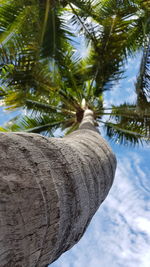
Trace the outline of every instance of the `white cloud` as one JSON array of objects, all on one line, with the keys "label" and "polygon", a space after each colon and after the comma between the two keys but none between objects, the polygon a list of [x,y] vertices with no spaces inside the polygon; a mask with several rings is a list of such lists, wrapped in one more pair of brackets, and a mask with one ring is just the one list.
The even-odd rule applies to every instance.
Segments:
[{"label": "white cloud", "polygon": [[150,221],[146,218],[142,217],[138,217],[137,219],[136,217],[136,225],[139,231],[143,232],[150,236]]},{"label": "white cloud", "polygon": [[[129,86],[124,87],[124,82],[127,85],[126,81],[121,81],[116,84],[111,91],[107,92],[105,92],[104,105],[104,107],[109,107],[113,104],[118,105],[122,104],[126,102],[127,103],[131,103],[131,104],[135,103],[137,95],[134,89],[134,85],[132,84],[129,88]],[[134,78],[133,76],[132,78]]]}]

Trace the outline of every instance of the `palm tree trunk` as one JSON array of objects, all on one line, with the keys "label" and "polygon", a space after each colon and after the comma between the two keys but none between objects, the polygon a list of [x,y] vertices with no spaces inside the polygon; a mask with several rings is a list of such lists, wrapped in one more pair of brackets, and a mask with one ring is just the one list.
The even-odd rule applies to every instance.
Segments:
[{"label": "palm tree trunk", "polygon": [[17,266],[28,267],[41,267],[46,266],[54,261],[65,251],[71,248],[81,238],[94,214],[102,202],[106,197],[109,191],[113,181],[116,165],[116,160],[111,150],[103,139],[94,127],[93,114],[91,110],[86,110],[79,129],[71,134],[63,138],[47,138],[37,134],[17,133],[0,133],[0,147],[1,151],[0,156],[0,266],[17,267]]}]

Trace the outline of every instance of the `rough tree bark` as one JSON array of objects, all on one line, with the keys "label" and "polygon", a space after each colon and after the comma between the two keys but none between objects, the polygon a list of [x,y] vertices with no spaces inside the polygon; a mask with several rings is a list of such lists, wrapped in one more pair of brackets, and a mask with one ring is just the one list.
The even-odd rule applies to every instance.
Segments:
[{"label": "rough tree bark", "polygon": [[116,166],[116,160],[111,150],[95,128],[93,124],[93,116],[92,111],[86,110],[79,129],[71,134],[63,138],[47,138],[37,134],[17,133],[0,133],[0,266],[17,267],[41,267],[46,266],[54,261],[65,251],[71,248],[81,238],[87,227],[92,217],[102,202],[106,197],[112,184]]}]

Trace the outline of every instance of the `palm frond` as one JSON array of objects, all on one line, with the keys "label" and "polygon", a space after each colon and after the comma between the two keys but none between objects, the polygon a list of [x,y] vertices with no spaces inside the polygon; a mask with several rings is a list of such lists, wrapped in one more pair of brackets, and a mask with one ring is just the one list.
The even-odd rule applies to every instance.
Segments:
[{"label": "palm frond", "polygon": [[150,37],[149,37],[145,45],[143,52],[143,57],[142,57],[140,69],[136,84],[135,84],[137,96],[137,104],[140,111],[141,109],[142,113],[144,110],[148,110],[150,113]]},{"label": "palm frond", "polygon": [[42,58],[49,57],[50,57],[57,61],[55,62],[59,61],[59,58],[62,58],[62,49],[74,35],[73,33],[68,26],[68,25],[62,15],[63,13],[63,9],[62,12],[59,6],[59,2],[55,4],[55,7],[47,6],[46,4],[46,7],[43,1],[43,5],[41,2],[40,9],[40,20],[44,22],[43,23],[44,31],[42,28],[41,39],[42,39],[41,48]]},{"label": "palm frond", "polygon": [[150,141],[150,112],[148,113],[139,113],[139,112],[136,105],[133,105],[125,103],[119,106],[114,106],[110,109],[111,113],[105,113],[105,115],[109,115],[109,120],[104,123],[108,137],[113,139],[115,142],[127,144],[130,143],[137,144],[143,141],[148,142]]},{"label": "palm frond", "polygon": [[30,99],[26,99],[26,106],[27,110],[31,110],[32,112],[32,114],[37,114],[34,112],[42,112],[44,114],[49,114],[47,113],[53,114],[51,113],[70,114],[76,114],[71,110],[63,108],[63,106],[59,105],[51,105],[46,103],[35,101]]},{"label": "palm frond", "polygon": [[25,104],[25,99],[30,97],[28,96],[33,96],[41,94],[49,95],[51,91],[55,91],[58,89],[52,80],[52,75],[48,68],[48,64],[37,62],[33,60],[34,54],[32,58],[32,54],[26,54],[20,53],[22,54],[18,56],[17,60],[11,63],[11,57],[9,62],[7,54],[7,64],[3,65],[0,72],[1,74],[1,83],[3,86],[4,98],[7,106],[17,107]]},{"label": "palm frond", "polygon": [[[137,108],[137,105],[133,104],[131,104],[124,102],[126,103],[121,104],[118,106],[112,105],[111,109],[110,107],[111,113],[111,118],[115,118],[113,117],[116,116],[116,118],[120,116],[124,116],[128,118],[128,117],[132,119],[140,117],[141,115],[139,112]],[[142,114],[142,115],[146,115],[147,114]],[[149,115],[150,117],[150,112]]]},{"label": "palm frond", "polygon": [[148,143],[150,142],[150,139],[149,132],[147,137],[145,130],[140,126],[142,125],[137,125],[135,126],[129,123],[128,125],[123,124],[119,123],[105,122],[104,128],[108,137],[109,138],[113,141],[118,144],[131,145],[137,145],[141,144]]},{"label": "palm frond", "polygon": [[146,27],[148,19],[146,12],[144,13],[141,2],[135,1],[127,1],[129,0],[122,1],[110,0],[104,1],[73,1],[73,3],[77,8],[72,9],[73,13],[71,23],[76,24],[78,33],[84,31],[85,36],[91,41],[92,48],[89,59],[91,66],[89,65],[85,76],[88,75],[94,88],[93,88],[92,92],[97,96],[105,90],[110,89],[115,80],[119,80],[124,72],[124,64],[127,56],[135,53],[142,45],[142,41],[145,37],[145,32],[143,27]]},{"label": "palm frond", "polygon": [[66,121],[64,117],[63,119],[63,116],[60,116],[60,118],[53,118],[47,115],[39,115],[35,117],[22,116],[19,118],[14,119],[9,121],[4,127],[0,129],[2,131],[11,131],[15,132],[22,131],[27,132],[40,133],[44,135],[54,136],[53,135],[54,131],[58,128]]},{"label": "palm frond", "polygon": [[16,5],[12,3],[10,4],[7,0],[7,4],[5,0],[3,4],[1,4],[0,11],[0,30],[1,28],[0,35],[0,43],[2,46],[3,42],[6,43],[13,36],[20,26],[19,19],[21,19],[23,15],[22,12],[23,10],[24,12],[23,8],[16,9]]}]

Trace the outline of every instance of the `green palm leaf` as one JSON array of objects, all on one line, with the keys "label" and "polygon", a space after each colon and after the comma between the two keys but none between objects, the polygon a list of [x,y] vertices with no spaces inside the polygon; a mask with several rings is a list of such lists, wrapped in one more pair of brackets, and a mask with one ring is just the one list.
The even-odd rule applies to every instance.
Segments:
[{"label": "green palm leaf", "polygon": [[107,136],[113,141],[116,143],[120,144],[129,145],[137,145],[141,144],[148,143],[150,142],[150,137],[144,136],[146,135],[145,132],[141,126],[135,126],[131,124],[126,125],[119,123],[118,124],[109,122],[105,122],[105,126],[104,127],[106,131]]},{"label": "green palm leaf", "polygon": [[62,125],[66,120],[62,117],[56,119],[54,117],[50,119],[51,118],[47,115],[40,115],[39,113],[39,115],[35,117],[29,116],[23,116],[20,118],[16,117],[15,119],[9,121],[3,128],[1,126],[0,131],[11,131],[15,132],[22,131],[27,132],[40,133],[44,135],[53,136],[54,131]]},{"label": "green palm leaf", "polygon": [[76,114],[71,110],[63,108],[63,104],[62,106],[58,105],[52,105],[45,103],[32,100],[28,99],[26,101],[26,107],[27,109],[32,111],[32,114],[37,114],[37,112],[41,112],[46,114],[50,113],[50,114],[54,113],[67,114]]},{"label": "green palm leaf", "polygon": [[137,144],[143,141],[149,142],[150,140],[150,112],[148,113],[142,114],[140,113],[135,105],[130,105],[125,103],[117,107],[118,106],[113,106],[111,111],[110,116],[109,121],[104,122],[105,126],[106,132],[109,138],[112,138],[115,142],[120,143],[128,144],[129,143]]},{"label": "green palm leaf", "polygon": [[137,103],[139,110],[139,111],[143,113],[145,111],[150,112],[150,37],[145,44],[143,55],[141,62],[140,70],[139,74],[137,78],[136,87],[137,99]]}]

